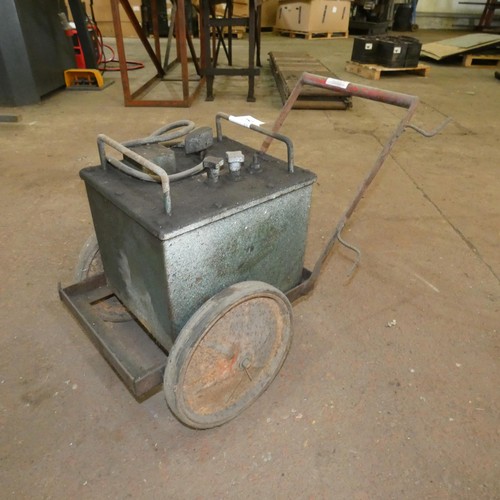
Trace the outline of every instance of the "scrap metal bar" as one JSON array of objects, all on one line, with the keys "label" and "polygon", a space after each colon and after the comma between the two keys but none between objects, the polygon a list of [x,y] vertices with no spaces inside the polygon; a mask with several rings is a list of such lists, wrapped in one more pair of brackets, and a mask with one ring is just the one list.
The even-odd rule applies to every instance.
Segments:
[{"label": "scrap metal bar", "polygon": [[0,123],[14,123],[19,121],[20,119],[21,118],[17,115],[9,114],[0,114]]},{"label": "scrap metal bar", "polygon": [[158,4],[156,0],[150,1],[151,10],[152,24],[154,40],[155,48],[155,52],[158,63],[161,59],[160,37],[158,36],[159,32],[159,21]]},{"label": "scrap metal bar", "polygon": [[188,61],[186,46],[187,37],[185,15],[185,4],[184,0],[177,0],[177,10],[176,15],[179,17],[176,21],[176,33],[177,51],[180,55],[183,98],[186,102],[189,97],[189,84]]}]

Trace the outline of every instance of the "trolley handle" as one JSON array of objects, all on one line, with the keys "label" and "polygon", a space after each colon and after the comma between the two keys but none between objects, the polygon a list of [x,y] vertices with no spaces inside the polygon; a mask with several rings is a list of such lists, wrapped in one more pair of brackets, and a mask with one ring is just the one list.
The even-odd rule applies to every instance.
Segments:
[{"label": "trolley handle", "polygon": [[168,216],[172,214],[172,208],[170,190],[170,184],[169,177],[165,170],[118,142],[103,134],[99,134],[97,138],[97,142],[100,160],[102,168],[106,170],[108,162],[114,167],[126,173],[133,169],[118,159],[106,156],[105,145],[110,147],[134,161],[155,175],[159,177],[162,188],[165,210]]},{"label": "trolley handle", "polygon": [[[371,168],[358,187],[354,197],[341,216],[331,237],[328,241],[312,271],[301,283],[287,293],[287,297],[292,301],[303,295],[307,294],[313,287],[323,265],[337,240],[342,242],[341,233],[347,221],[356,208],[401,134],[408,128],[412,128],[426,137],[431,137],[439,133],[450,120],[448,119],[432,131],[425,131],[409,123],[416,110],[420,98],[416,96],[384,90],[320,75],[304,72],[298,80],[283,107],[273,126],[273,133],[277,133],[283,124],[305,85],[333,90],[345,96],[361,97],[366,99],[405,108],[407,112],[401,119],[396,128],[383,147]],[[262,145],[260,151],[265,153],[273,140],[273,136],[267,136]]]},{"label": "trolley handle", "polygon": [[221,120],[223,119],[255,131],[268,137],[268,140],[276,139],[286,144],[287,151],[288,173],[294,173],[294,151],[293,144],[290,138],[282,134],[262,128],[262,127],[256,123],[262,123],[250,117],[236,117],[219,111],[216,115],[216,124],[217,140],[218,142],[222,141],[222,131]]}]

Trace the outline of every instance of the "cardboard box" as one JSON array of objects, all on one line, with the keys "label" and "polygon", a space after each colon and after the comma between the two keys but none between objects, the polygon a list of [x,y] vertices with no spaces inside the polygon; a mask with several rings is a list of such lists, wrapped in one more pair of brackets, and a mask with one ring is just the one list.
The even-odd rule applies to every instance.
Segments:
[{"label": "cardboard box", "polygon": [[[275,23],[278,6],[278,0],[261,0],[261,28],[274,27]],[[248,17],[248,0],[237,0],[233,2],[233,17]],[[216,4],[216,15],[222,15],[226,4]]]},{"label": "cardboard box", "polygon": [[[243,3],[233,3],[233,17],[248,17],[248,5]],[[217,17],[223,17],[226,7],[225,2],[220,4],[216,4],[215,8],[215,12]]]},{"label": "cardboard box", "polygon": [[276,20],[278,8],[278,0],[263,0],[261,12],[261,27],[265,28],[268,27],[274,27]]},{"label": "cardboard box", "polygon": [[[99,29],[104,37],[115,37],[111,7],[109,0],[94,0],[94,4],[93,7],[96,21]],[[137,35],[123,8],[120,5],[120,15],[123,33],[123,37],[137,37]],[[140,11],[141,0],[131,0],[130,4],[137,18],[141,23],[141,9]],[[92,14],[89,7],[88,2],[86,8],[88,17]],[[68,6],[69,17],[71,21],[71,11]]]},{"label": "cardboard box", "polygon": [[279,3],[276,22],[275,26],[278,30],[314,33],[347,33],[348,29],[350,13],[350,1],[344,0],[324,0],[294,1],[284,0]]},{"label": "cardboard box", "polygon": [[[276,18],[278,7],[278,0],[260,0],[261,12],[261,28],[273,27],[275,26]],[[233,3],[233,7],[236,11],[239,5],[243,5],[248,6],[248,0],[235,0]],[[259,0],[255,2],[259,5]]]},{"label": "cardboard box", "polygon": [[[104,21],[113,21],[112,15],[111,4],[109,0],[94,0],[93,7],[97,23]],[[141,0],[129,0],[130,5],[140,23],[141,19]],[[122,22],[129,22],[127,15],[121,6],[119,8]],[[90,16],[90,8],[87,4],[87,12]]]},{"label": "cardboard box", "polygon": [[[248,6],[240,4],[233,4],[233,18],[241,18],[248,17]],[[237,36],[238,40],[244,37],[246,33],[246,26],[233,26],[232,29],[233,36]],[[221,4],[215,4],[215,13],[217,18],[223,18],[225,13],[226,6],[225,2]],[[228,27],[223,27],[222,30],[225,35],[228,33]],[[215,32],[215,28],[213,28],[213,32]]]},{"label": "cardboard box", "polygon": [[[115,37],[114,25],[112,21],[102,21],[97,23],[102,36],[105,37]],[[126,38],[138,38],[137,34],[131,23],[127,21],[122,20],[122,24],[121,22],[123,37]]]}]

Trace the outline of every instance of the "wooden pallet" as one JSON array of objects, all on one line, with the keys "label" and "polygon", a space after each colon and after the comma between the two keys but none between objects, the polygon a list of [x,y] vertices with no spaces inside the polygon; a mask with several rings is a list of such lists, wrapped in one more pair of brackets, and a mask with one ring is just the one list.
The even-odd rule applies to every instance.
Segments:
[{"label": "wooden pallet", "polygon": [[322,33],[299,31],[287,30],[278,28],[274,28],[274,32],[281,35],[285,35],[291,38],[299,37],[308,40],[320,40],[331,39],[348,38],[348,32],[342,32]]},{"label": "wooden pallet", "polygon": [[[283,103],[285,103],[298,80],[304,71],[329,77],[336,78],[334,74],[318,60],[306,53],[282,52],[276,52],[274,51],[269,53],[269,58],[270,66],[278,88]],[[331,90],[309,86],[304,86],[298,98],[293,105],[293,109],[337,109],[344,110],[352,106],[351,98],[340,93]]]},{"label": "wooden pallet", "polygon": [[347,72],[356,74],[365,78],[373,80],[379,80],[384,73],[406,73],[421,76],[427,76],[431,68],[427,65],[419,63],[417,67],[409,68],[396,68],[386,67],[374,64],[363,64],[352,61],[347,61],[345,69]]},{"label": "wooden pallet", "polygon": [[[495,68],[500,66],[500,54],[467,54],[463,56],[462,66],[466,67],[483,68]],[[494,64],[484,64],[483,65],[484,61],[490,61]]]}]

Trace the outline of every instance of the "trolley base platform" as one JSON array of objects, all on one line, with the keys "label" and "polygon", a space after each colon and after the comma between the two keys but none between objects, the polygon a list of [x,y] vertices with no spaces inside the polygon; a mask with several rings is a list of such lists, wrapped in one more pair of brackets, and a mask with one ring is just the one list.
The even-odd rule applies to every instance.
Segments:
[{"label": "trolley base platform", "polygon": [[[115,371],[136,399],[142,401],[155,394],[161,388],[168,356],[151,337],[142,324],[135,319],[121,303],[107,284],[105,274],[101,273],[81,282],[63,288],[59,284],[59,294],[60,298],[83,328],[88,337]],[[304,294],[301,290],[301,285],[311,277],[311,272],[304,267],[301,282],[286,294],[292,302]]]},{"label": "trolley base platform", "polygon": [[103,309],[115,310],[123,307],[122,315],[127,313],[124,306],[117,305],[118,300],[107,285],[104,274],[100,274],[89,279],[65,288],[59,287],[59,294],[61,299],[81,325],[87,335],[103,356],[117,373],[130,391],[137,399],[142,400],[155,393],[161,386],[163,382],[163,375],[167,360],[167,355],[151,338],[143,326],[131,316],[129,321],[107,321],[102,319],[102,313]]}]

